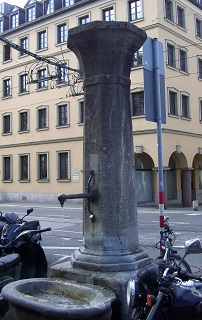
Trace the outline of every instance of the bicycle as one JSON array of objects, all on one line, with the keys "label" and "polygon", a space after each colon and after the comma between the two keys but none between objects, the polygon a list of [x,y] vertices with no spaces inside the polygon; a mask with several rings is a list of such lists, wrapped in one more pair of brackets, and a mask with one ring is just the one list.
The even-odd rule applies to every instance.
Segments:
[{"label": "bicycle", "polygon": [[[172,228],[170,227],[169,222],[169,218],[168,216],[164,218],[164,230],[160,232],[160,241],[156,244],[156,248],[161,249],[161,255],[156,258],[162,261],[162,269],[165,269],[166,266],[173,267],[174,270],[176,270],[180,267],[181,270],[186,271],[190,273],[192,273],[191,269],[188,263],[178,253],[177,255],[177,251],[173,246],[174,241],[175,243],[176,237],[176,236]],[[160,243],[160,247],[158,246]]]}]

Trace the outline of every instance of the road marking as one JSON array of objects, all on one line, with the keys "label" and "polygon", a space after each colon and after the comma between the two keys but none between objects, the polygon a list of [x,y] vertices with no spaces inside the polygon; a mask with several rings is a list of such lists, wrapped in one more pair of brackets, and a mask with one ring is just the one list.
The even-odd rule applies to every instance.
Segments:
[{"label": "road marking", "polygon": [[187,214],[185,215],[194,216],[198,216],[202,215],[202,213],[189,213],[191,214]]},{"label": "road marking", "polygon": [[80,247],[61,247],[47,246],[43,246],[43,249],[48,250],[53,250],[51,249],[56,250],[61,250],[68,249],[75,250],[79,248]]}]

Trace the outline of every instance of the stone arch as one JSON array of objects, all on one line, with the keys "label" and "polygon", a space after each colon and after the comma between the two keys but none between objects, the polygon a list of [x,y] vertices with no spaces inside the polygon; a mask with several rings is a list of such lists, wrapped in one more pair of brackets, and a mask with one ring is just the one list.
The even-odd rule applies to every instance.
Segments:
[{"label": "stone arch", "polygon": [[175,151],[171,155],[169,159],[168,166],[170,169],[167,173],[167,195],[168,203],[170,202],[182,204],[187,207],[191,206],[192,196],[192,171],[188,166],[188,162],[186,157],[184,153]]},{"label": "stone arch", "polygon": [[142,202],[153,201],[153,173],[152,169],[154,168],[154,162],[150,155],[144,152],[140,153],[136,153],[135,156],[135,161],[136,187],[136,191],[137,201],[138,203]]},{"label": "stone arch", "polygon": [[202,203],[202,154],[198,153],[194,156],[192,165],[193,169],[192,180],[193,200],[198,200],[199,203]]}]

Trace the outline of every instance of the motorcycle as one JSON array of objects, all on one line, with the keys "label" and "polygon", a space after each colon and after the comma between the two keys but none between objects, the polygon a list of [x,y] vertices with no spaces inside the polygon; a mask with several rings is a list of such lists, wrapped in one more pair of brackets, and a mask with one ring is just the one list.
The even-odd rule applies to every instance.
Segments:
[{"label": "motorcycle", "polygon": [[15,281],[15,268],[19,265],[20,261],[20,256],[17,254],[14,253],[7,256],[1,257],[0,260],[0,319],[2,319],[2,318],[7,311],[8,309],[8,302],[4,300],[4,299],[1,293],[2,288],[9,283]]},{"label": "motorcycle", "polygon": [[[47,260],[44,253],[43,249],[40,244],[41,236],[41,232],[39,220],[27,221],[26,222],[25,217],[29,215],[33,211],[33,207],[27,210],[27,214],[20,218],[16,213],[12,212],[7,213],[3,216],[2,211],[0,217],[0,221],[4,224],[2,224],[0,240],[0,251],[2,256],[10,254],[14,252],[19,254],[21,258],[21,272],[20,279],[40,277],[47,277]],[[31,237],[26,238],[18,237],[23,231],[38,231],[33,233]]]},{"label": "motorcycle", "polygon": [[[165,263],[162,269],[162,263],[158,264],[153,264],[139,270],[135,279],[129,280],[127,287],[127,304],[132,310],[132,319],[139,320],[177,320],[180,318],[184,320],[188,320],[192,319],[197,320],[202,319],[202,276],[193,274],[181,269],[179,261],[178,266],[173,266],[168,263],[166,267]],[[202,253],[202,248],[199,238],[185,242],[185,255],[193,253]]]}]

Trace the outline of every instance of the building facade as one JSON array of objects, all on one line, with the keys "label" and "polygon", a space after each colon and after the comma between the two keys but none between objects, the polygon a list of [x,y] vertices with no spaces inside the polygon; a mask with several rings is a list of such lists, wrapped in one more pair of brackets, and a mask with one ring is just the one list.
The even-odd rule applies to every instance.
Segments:
[{"label": "building facade", "polygon": [[[0,72],[1,96],[0,106],[1,124],[0,148],[1,174],[0,201],[23,201],[56,202],[58,193],[83,193],[83,135],[85,116],[84,97],[82,93],[82,74],[74,70],[80,70],[79,62],[75,56],[67,47],[68,30],[76,26],[97,20],[116,21],[127,21],[145,30],[149,38],[157,38],[163,45],[165,80],[166,123],[162,126],[164,182],[165,192],[165,203],[191,206],[193,199],[202,202],[202,62],[202,0],[154,0],[151,5],[147,0],[29,0],[23,9],[3,2],[0,6],[1,67]],[[138,203],[158,203],[158,163],[157,130],[156,122],[147,121],[145,117],[143,65],[143,47],[135,53],[131,73],[131,111],[134,139],[134,156],[136,165],[137,197]],[[76,86],[68,86],[71,82],[76,82]]]}]

